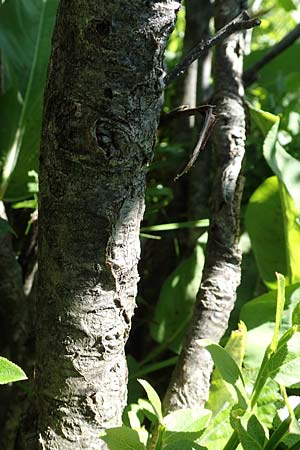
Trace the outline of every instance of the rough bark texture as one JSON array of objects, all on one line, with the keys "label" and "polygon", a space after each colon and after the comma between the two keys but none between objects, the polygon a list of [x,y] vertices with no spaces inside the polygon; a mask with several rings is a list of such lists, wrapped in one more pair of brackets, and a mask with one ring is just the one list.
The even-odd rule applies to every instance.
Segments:
[{"label": "rough bark texture", "polygon": [[151,159],[162,102],[163,78],[162,58],[167,39],[172,29],[180,3],[176,1],[111,0],[107,2],[96,0],[62,0],[58,12],[46,90],[40,164],[39,247],[39,272],[37,338],[36,397],[38,441],[36,436],[27,440],[27,449],[72,450],[79,449],[98,450],[106,447],[98,437],[100,429],[120,425],[122,412],[126,402],[127,369],[124,351],[134,309],[138,278],[137,265],[139,258],[139,225],[144,211],[144,191],[146,167]]},{"label": "rough bark texture", "polygon": [[[165,410],[172,410],[187,407],[203,405],[208,396],[209,384],[212,362],[208,352],[199,346],[197,340],[201,338],[209,338],[219,342],[227,327],[228,319],[236,298],[236,289],[240,282],[240,269],[241,257],[238,247],[239,225],[239,210],[242,185],[240,173],[242,161],[244,155],[245,123],[243,104],[242,68],[243,56],[243,33],[235,33],[216,48],[215,61],[215,101],[219,118],[214,134],[217,163],[217,168],[211,201],[211,220],[204,273],[191,324],[177,365],[165,399]],[[245,5],[236,0],[215,0],[215,21],[217,30],[233,18]]]}]

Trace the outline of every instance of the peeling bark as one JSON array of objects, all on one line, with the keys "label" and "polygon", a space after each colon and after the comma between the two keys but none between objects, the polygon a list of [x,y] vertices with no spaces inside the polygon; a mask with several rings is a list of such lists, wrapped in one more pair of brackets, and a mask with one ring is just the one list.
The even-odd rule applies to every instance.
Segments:
[{"label": "peeling bark", "polygon": [[181,3],[170,0],[153,1],[131,0],[103,2],[94,0],[73,1],[61,0],[54,35],[45,98],[40,167],[39,244],[39,274],[37,332],[36,403],[31,412],[38,415],[37,432],[26,436],[23,446],[28,449],[71,450],[79,449],[98,450],[107,446],[97,437],[102,428],[120,425],[122,412],[126,402],[127,369],[124,351],[134,309],[138,278],[137,265],[139,258],[139,227],[144,209],[145,168],[151,159],[162,102],[163,84],[163,52]]},{"label": "peeling bark", "polygon": [[[205,267],[202,281],[198,295],[191,324],[178,362],[165,398],[164,406],[167,411],[187,407],[203,405],[208,397],[210,376],[212,368],[212,362],[208,352],[197,344],[197,339],[208,338],[218,342],[226,330],[230,313],[235,303],[237,286],[240,282],[240,272],[241,256],[238,248],[239,226],[239,211],[242,189],[241,166],[244,153],[245,131],[245,119],[243,105],[242,65],[244,40],[243,33],[235,33],[216,47],[214,68],[215,72],[215,100],[219,120],[215,128],[214,137],[217,165],[211,201],[211,215]],[[236,0],[215,0],[215,21],[217,30],[238,14],[245,5]]]}]

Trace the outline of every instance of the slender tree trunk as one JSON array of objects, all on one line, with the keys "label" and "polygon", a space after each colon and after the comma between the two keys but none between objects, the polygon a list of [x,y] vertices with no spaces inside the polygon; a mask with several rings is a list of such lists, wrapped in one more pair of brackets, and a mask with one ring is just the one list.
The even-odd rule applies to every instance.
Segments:
[{"label": "slender tree trunk", "polygon": [[45,99],[40,169],[39,242],[39,282],[38,295],[36,392],[37,434],[27,438],[27,449],[72,450],[79,449],[98,450],[105,447],[97,437],[101,428],[119,425],[126,400],[127,369],[124,351],[134,309],[138,278],[137,265],[139,258],[139,225],[144,211],[144,192],[146,167],[151,159],[162,102],[163,82],[162,58],[167,39],[172,29],[180,2],[170,0],[152,1],[112,0],[108,2],[92,0],[62,1],[59,8],[54,35]]},{"label": "slender tree trunk", "polygon": [[[208,206],[208,200],[210,192],[210,176],[211,154],[211,146],[208,144],[197,160],[188,177],[188,220],[196,220],[208,217],[209,213]],[[210,0],[187,0],[187,12],[186,16],[187,30],[187,43],[189,43],[189,49],[202,40],[207,38],[210,34],[209,29],[210,20],[212,16],[212,6]],[[186,95],[191,95],[191,100],[182,102],[184,104],[189,103],[192,107],[205,102],[210,85],[211,69],[211,50],[193,63],[191,67],[196,73],[192,78],[194,85],[194,91],[186,90]],[[190,247],[194,248],[196,239],[199,237],[199,229],[189,229],[189,243]],[[195,124],[196,132],[200,132],[199,124]],[[197,35],[192,39],[193,34]]]},{"label": "slender tree trunk", "polygon": [[[215,181],[211,198],[211,219],[204,272],[192,320],[184,345],[165,399],[165,410],[172,410],[187,407],[203,405],[208,396],[210,375],[212,367],[212,361],[207,351],[199,346],[198,339],[206,337],[218,342],[227,328],[228,319],[236,298],[236,289],[240,282],[240,270],[241,256],[238,248],[239,226],[239,210],[242,187],[242,180],[240,174],[242,160],[244,155],[245,123],[243,104],[244,91],[241,79],[242,75],[243,50],[244,40],[243,33],[235,33],[217,46],[215,57],[215,102],[217,106],[218,120],[214,135],[217,163]],[[237,0],[215,0],[215,21],[217,30],[239,13],[243,5]]]}]

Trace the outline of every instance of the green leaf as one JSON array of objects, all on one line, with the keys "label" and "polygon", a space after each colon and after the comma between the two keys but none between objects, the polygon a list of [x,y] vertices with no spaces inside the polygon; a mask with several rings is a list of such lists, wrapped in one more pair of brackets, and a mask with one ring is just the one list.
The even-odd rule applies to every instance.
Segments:
[{"label": "green leaf", "polygon": [[[29,0],[10,0],[0,5],[0,46],[5,76],[5,90],[11,88],[13,92],[19,91],[18,97],[22,97],[21,106],[20,102],[14,101],[10,108],[11,115],[7,114],[1,127],[10,129],[10,140],[5,139],[6,146],[1,148],[0,156],[4,163],[2,170],[1,197],[5,196],[5,200],[17,200],[27,195],[27,174],[30,169],[37,169],[42,115],[43,94],[51,45],[51,37],[55,19],[58,0],[47,0],[43,1]],[[13,116],[15,130],[11,129],[11,120]]]},{"label": "green leaf", "polygon": [[292,325],[296,325],[300,326],[300,301],[295,307],[293,310],[292,317]]},{"label": "green leaf", "polygon": [[209,450],[222,449],[230,437],[232,433],[232,428],[229,420],[232,407],[235,401],[232,397],[228,396],[228,401],[225,400],[220,410],[215,413],[210,423],[199,439],[199,443],[202,445],[206,445]]},{"label": "green leaf", "polygon": [[180,264],[164,283],[160,293],[159,299],[155,309],[154,318],[150,328],[151,335],[153,339],[160,343],[169,341],[168,346],[175,352],[179,353],[183,337],[187,326],[191,316],[192,310],[200,284],[204,262],[204,255],[201,245],[198,243],[195,248],[194,252],[190,258]]},{"label": "green leaf", "polygon": [[[248,329],[246,347],[246,352],[244,360],[245,367],[250,368],[258,368],[261,364],[262,359],[267,346],[271,341],[274,333],[277,297],[277,291],[271,291],[246,303],[241,310],[240,317],[245,323]],[[285,295],[286,299],[281,321],[281,333],[287,331],[292,325],[292,317],[295,306],[300,303],[300,286],[298,282],[297,284],[285,287]]]},{"label": "green leaf", "polygon": [[194,408],[192,409],[182,409],[172,412],[164,417],[164,422],[166,429],[164,435],[164,442],[167,444],[178,441],[185,440],[195,441],[201,434],[204,428],[207,427],[211,417],[211,411],[206,409]]},{"label": "green leaf", "polygon": [[128,427],[123,426],[123,427],[112,428],[105,430],[105,435],[101,434],[99,437],[107,444],[110,450],[145,450],[145,446],[140,441],[139,437],[138,432]]},{"label": "green leaf", "polygon": [[149,421],[153,423],[156,422],[157,418],[157,416],[155,411],[152,405],[149,401],[142,398],[139,398],[138,401],[138,405],[141,409]]},{"label": "green leaf", "polygon": [[196,443],[189,440],[182,439],[175,442],[173,442],[169,444],[165,447],[163,447],[163,450],[207,450],[207,447],[204,447]]},{"label": "green leaf", "polygon": [[296,10],[296,6],[293,2],[292,0],[279,0],[278,2],[280,6],[286,10],[287,11],[291,11]]},{"label": "green leaf", "polygon": [[154,410],[159,421],[159,423],[163,424],[162,408],[160,399],[158,395],[151,385],[145,380],[139,379],[139,383],[142,385],[146,392],[149,400],[154,409]]},{"label": "green leaf", "polygon": [[269,375],[280,384],[289,387],[299,383],[300,377],[300,331],[295,331],[292,333],[286,332],[279,341],[277,350],[270,360],[268,370],[269,368]]},{"label": "green leaf", "polygon": [[268,164],[274,173],[285,186],[288,192],[294,201],[298,214],[300,209],[300,182],[299,178],[300,168],[300,162],[295,158],[286,152],[282,146],[278,143],[278,133],[280,118],[264,111],[250,107],[252,116],[262,131],[265,137],[263,148],[263,154]]},{"label": "green leaf", "polygon": [[248,421],[246,430],[242,425],[240,420],[236,420],[235,429],[237,430],[238,436],[244,450],[263,450],[266,440],[265,432],[263,427],[255,415],[251,415]]},{"label": "green leaf", "polygon": [[207,339],[198,340],[199,345],[206,348],[210,353],[215,364],[224,380],[225,381],[234,386],[239,379],[243,382],[243,377],[241,371],[239,367],[235,361],[226,350],[219,345]]},{"label": "green leaf", "polygon": [[292,284],[300,281],[300,268],[298,262],[298,256],[300,253],[300,229],[298,223],[298,214],[295,208],[294,203],[282,184],[278,181],[277,177],[270,177],[259,186],[251,197],[248,204],[245,219],[246,226],[251,239],[253,249],[261,277],[267,286],[272,289],[276,289],[277,285],[275,276],[275,272],[279,272],[288,277],[287,284]]},{"label": "green leaf", "polygon": [[[231,407],[236,403],[236,394],[231,385],[225,382],[217,367],[215,367],[212,375],[209,398],[206,404],[207,408],[212,411],[215,416],[219,411],[223,410],[226,406]],[[245,353],[246,343],[246,337],[247,331],[243,322],[239,322],[239,329],[231,332],[231,335],[225,347],[226,352],[232,357],[239,367],[241,367]],[[228,412],[228,425],[229,423],[229,410]]]},{"label": "green leaf", "polygon": [[9,233],[10,233],[16,236],[16,234],[12,227],[10,225],[8,221],[4,219],[0,218],[0,237]]},{"label": "green leaf", "polygon": [[277,348],[278,341],[279,337],[279,331],[281,326],[284,308],[285,300],[285,280],[283,275],[278,273],[276,273],[277,281],[277,295],[275,325],[275,327],[273,336],[270,348],[274,352]]},{"label": "green leaf", "polygon": [[27,379],[27,377],[23,370],[18,366],[7,359],[3,357],[0,357],[0,384],[5,384],[18,381],[25,380]]}]

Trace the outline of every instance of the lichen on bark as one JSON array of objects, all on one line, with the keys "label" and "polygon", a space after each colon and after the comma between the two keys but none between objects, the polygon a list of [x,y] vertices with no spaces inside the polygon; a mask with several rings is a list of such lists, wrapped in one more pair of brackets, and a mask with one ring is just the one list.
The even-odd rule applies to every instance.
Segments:
[{"label": "lichen on bark", "polygon": [[38,296],[36,390],[34,411],[38,418],[36,432],[26,437],[27,448],[70,450],[81,449],[98,450],[106,446],[98,438],[100,429],[120,425],[122,411],[126,403],[127,370],[124,349],[134,308],[138,278],[137,265],[139,258],[139,227],[144,208],[145,169],[151,159],[162,102],[163,88],[163,52],[181,3],[174,1],[112,0],[108,2],[92,0],[69,1],[61,0],[53,40],[45,97],[40,166],[39,241],[39,281]]}]

